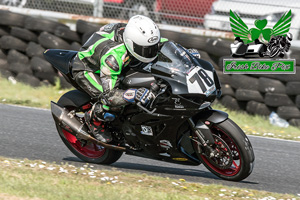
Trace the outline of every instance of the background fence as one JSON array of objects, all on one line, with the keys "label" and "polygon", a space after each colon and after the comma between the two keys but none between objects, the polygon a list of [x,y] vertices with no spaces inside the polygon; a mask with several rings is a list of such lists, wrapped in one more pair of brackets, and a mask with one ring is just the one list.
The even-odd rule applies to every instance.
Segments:
[{"label": "background fence", "polygon": [[297,39],[300,26],[300,1],[296,0],[292,0],[285,2],[281,0],[267,0],[263,1],[259,0],[186,0],[101,0],[16,0],[0,0],[0,4],[33,9],[53,11],[91,16],[119,19],[127,19],[136,14],[142,14],[150,17],[158,23],[168,24],[226,31],[230,31],[229,20],[229,10],[231,9],[239,14],[248,26],[253,28],[255,19],[261,19],[266,18],[268,21],[268,26],[272,27],[285,12],[292,8],[293,18],[291,30]]}]

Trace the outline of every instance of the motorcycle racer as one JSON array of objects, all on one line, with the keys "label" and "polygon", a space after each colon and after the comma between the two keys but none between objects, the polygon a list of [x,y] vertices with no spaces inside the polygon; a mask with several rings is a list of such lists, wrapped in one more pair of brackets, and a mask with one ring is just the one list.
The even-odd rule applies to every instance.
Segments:
[{"label": "motorcycle racer", "polygon": [[[72,63],[72,70],[73,76],[78,85],[93,98],[98,100],[89,112],[85,113],[86,122],[95,138],[103,142],[107,143],[112,140],[111,134],[105,130],[103,126],[98,126],[93,122],[98,121],[113,121],[116,117],[109,111],[116,111],[121,107],[131,103],[141,102],[144,106],[148,104],[154,96],[152,92],[145,88],[122,90],[118,88],[120,80],[119,76],[124,68],[132,62],[149,63],[153,61],[157,58],[160,44],[168,39],[161,39],[159,28],[150,18],[140,15],[136,15],[129,19],[128,24],[120,23],[116,23],[108,24],[100,28],[100,30],[94,33],[82,47],[75,57]],[[197,52],[193,51],[193,55],[197,57]]]}]

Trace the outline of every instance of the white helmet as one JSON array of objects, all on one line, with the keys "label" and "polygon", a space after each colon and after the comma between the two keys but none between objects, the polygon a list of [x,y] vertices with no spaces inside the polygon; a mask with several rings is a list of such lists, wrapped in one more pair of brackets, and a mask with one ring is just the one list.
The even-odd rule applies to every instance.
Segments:
[{"label": "white helmet", "polygon": [[125,28],[123,35],[123,39],[126,47],[129,52],[136,58],[141,62],[148,63],[152,61],[157,57],[158,51],[158,46],[160,39],[160,32],[157,25],[149,18],[141,15],[138,15],[131,17],[128,23]]}]

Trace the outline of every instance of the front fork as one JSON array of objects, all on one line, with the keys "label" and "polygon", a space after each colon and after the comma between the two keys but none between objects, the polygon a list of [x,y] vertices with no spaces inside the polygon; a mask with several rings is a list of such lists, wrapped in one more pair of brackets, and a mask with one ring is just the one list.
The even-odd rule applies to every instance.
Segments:
[{"label": "front fork", "polygon": [[[214,157],[216,152],[215,151],[212,147],[212,146],[215,142],[211,131],[209,127],[207,126],[211,123],[208,121],[203,122],[199,120],[196,124],[193,122],[192,118],[189,118],[188,121],[193,131],[196,135],[198,139],[199,140],[195,140],[193,139],[197,144],[198,142],[198,153],[203,154],[203,153],[210,157]],[[201,148],[201,145],[205,151],[204,153]],[[207,123],[207,125],[205,124]]]}]

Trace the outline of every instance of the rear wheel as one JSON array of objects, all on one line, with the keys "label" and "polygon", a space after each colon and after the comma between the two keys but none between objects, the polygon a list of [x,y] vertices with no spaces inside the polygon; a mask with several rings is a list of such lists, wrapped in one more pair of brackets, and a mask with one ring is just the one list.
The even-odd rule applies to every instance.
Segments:
[{"label": "rear wheel", "polygon": [[[59,135],[64,143],[72,153],[82,160],[86,162],[92,163],[103,164],[111,164],[115,162],[121,157],[122,153],[121,151],[117,151],[109,149],[107,149],[97,144],[91,142],[81,141],[80,141],[73,135],[68,131],[63,129],[57,124],[56,125]],[[75,110],[77,109],[63,102],[59,101],[58,100],[58,104],[63,107],[64,107],[70,111]],[[85,119],[82,117],[80,117],[80,115],[76,115],[79,119],[83,121]]]},{"label": "rear wheel", "polygon": [[[251,145],[249,140],[242,130],[232,121],[228,119],[223,122],[219,124],[214,124],[211,128],[212,133],[216,143],[212,146],[216,153],[214,157],[210,157],[204,154],[200,154],[199,157],[203,164],[213,173],[219,177],[226,180],[235,181],[240,181],[244,179],[250,175],[252,171],[254,163],[254,153]],[[193,144],[197,145],[196,143]]]}]

